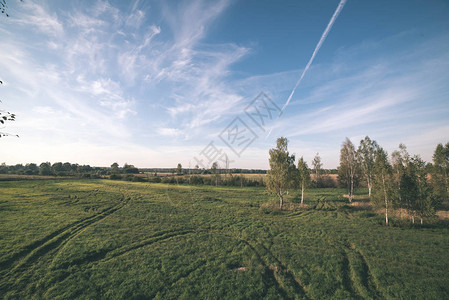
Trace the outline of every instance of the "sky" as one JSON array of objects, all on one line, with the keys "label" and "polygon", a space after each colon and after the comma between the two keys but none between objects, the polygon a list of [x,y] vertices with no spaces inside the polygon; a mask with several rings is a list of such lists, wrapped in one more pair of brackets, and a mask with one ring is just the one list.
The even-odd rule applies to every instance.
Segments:
[{"label": "sky", "polygon": [[290,152],[310,163],[317,152],[326,168],[336,168],[339,163],[339,150],[346,136],[357,146],[366,134],[391,153],[403,142],[411,154],[417,154],[430,163],[436,144],[449,142],[449,2],[444,0],[372,1],[359,0],[285,1],[133,1],[18,1],[8,0],[8,17],[0,16],[0,81],[0,109],[16,113],[16,121],[7,123],[0,131],[20,135],[0,138],[0,164],[67,162],[109,167],[113,162],[133,164],[138,167],[175,167],[179,162],[185,167],[208,167],[213,160],[233,168],[268,169],[268,150],[275,147],[277,137],[288,137]]}]

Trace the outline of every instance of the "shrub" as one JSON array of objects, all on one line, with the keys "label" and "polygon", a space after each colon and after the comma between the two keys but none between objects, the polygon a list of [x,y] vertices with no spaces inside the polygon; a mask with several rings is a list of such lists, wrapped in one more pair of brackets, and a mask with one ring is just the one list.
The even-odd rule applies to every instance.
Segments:
[{"label": "shrub", "polygon": [[133,181],[135,176],[131,174],[129,174],[125,175],[122,179],[122,180],[129,181]]},{"label": "shrub", "polygon": [[161,178],[158,176],[153,176],[155,177],[151,177],[147,180],[150,182],[155,183],[159,183],[161,182]]},{"label": "shrub", "polygon": [[112,180],[121,180],[122,178],[122,176],[117,174],[113,174],[108,177]]}]

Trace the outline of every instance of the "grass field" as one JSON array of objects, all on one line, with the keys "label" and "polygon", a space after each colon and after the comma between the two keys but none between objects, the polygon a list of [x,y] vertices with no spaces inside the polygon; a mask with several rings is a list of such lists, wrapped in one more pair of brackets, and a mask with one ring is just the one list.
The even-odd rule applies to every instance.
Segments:
[{"label": "grass field", "polygon": [[272,200],[262,188],[196,187],[101,180],[77,181],[60,181],[34,181],[0,182],[0,295],[4,298],[22,299],[35,298],[62,299],[81,297],[86,299],[117,298],[127,299],[154,298],[158,299],[239,298],[305,298],[314,299],[337,298],[400,298],[443,299],[449,297],[449,228],[438,225],[420,227],[385,227],[381,217],[363,207],[347,205],[343,189],[318,189],[309,191],[306,200],[308,206],[288,211],[279,211],[263,204]]}]

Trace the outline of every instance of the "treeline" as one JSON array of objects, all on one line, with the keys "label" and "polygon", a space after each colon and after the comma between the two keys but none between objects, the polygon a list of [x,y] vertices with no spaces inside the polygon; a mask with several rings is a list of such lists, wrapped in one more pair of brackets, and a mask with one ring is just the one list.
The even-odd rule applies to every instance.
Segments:
[{"label": "treeline", "polygon": [[0,174],[32,175],[49,176],[71,177],[84,178],[102,178],[116,174],[135,174],[140,173],[138,169],[132,165],[126,164],[120,168],[116,162],[110,168],[104,167],[92,167],[89,165],[84,165],[74,164],[67,162],[64,163],[58,162],[52,164],[49,162],[44,162],[38,165],[34,163],[24,164],[19,164],[8,166],[4,163],[0,165]]},{"label": "treeline", "polygon": [[[255,176],[247,177],[241,174],[252,175],[264,175],[268,172],[265,170],[253,169],[249,170],[245,169],[223,169],[219,168],[218,162],[214,162],[209,169],[199,169],[197,165],[194,169],[183,169],[181,163],[178,163],[177,167],[172,169],[171,176],[165,176],[158,178],[158,173],[154,171],[154,177],[148,177],[148,180],[140,179],[133,179],[137,181],[143,181],[158,182],[174,184],[212,185],[219,186],[261,186],[266,187],[266,181],[264,176]],[[311,186],[315,188],[334,188],[338,187],[338,182],[329,175],[333,174],[337,174],[338,170],[329,170],[321,169],[321,159],[318,153],[316,154],[314,166],[317,168],[312,170],[315,175],[315,179],[311,181]],[[240,171],[240,173],[234,173],[235,170]],[[132,178],[128,178],[128,180],[132,180]]]},{"label": "treeline", "polygon": [[34,163],[24,164],[19,164],[8,166],[3,163],[0,167],[0,174],[34,175],[49,176],[61,176],[65,177],[67,176],[83,178],[99,178],[103,175],[107,175],[107,171],[103,168],[99,167],[92,167],[89,165],[84,165],[72,164],[68,162],[64,163],[58,162],[52,164],[48,162],[44,162],[38,165]]},{"label": "treeline", "polygon": [[254,187],[265,186],[264,180],[262,176],[257,176],[253,178],[248,178],[243,175],[223,174],[214,174],[212,175],[194,175],[172,176],[166,176],[162,177],[156,176],[148,177],[147,180],[141,180],[143,181],[147,181],[155,183],[182,184],[201,185],[224,186],[247,187]]},{"label": "treeline", "polygon": [[[267,170],[257,169],[245,169],[231,168],[229,169],[218,169],[221,175],[222,174],[230,173],[235,174],[266,174]],[[178,168],[142,168],[138,171],[145,173],[165,173],[178,174]],[[200,168],[196,166],[194,168],[182,169],[184,174],[212,174],[211,169]]]}]

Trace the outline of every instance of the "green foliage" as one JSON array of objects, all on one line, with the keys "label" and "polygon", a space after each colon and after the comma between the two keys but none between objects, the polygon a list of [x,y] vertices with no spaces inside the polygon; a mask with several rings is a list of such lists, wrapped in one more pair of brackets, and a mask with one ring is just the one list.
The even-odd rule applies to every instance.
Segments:
[{"label": "green foliage", "polygon": [[321,161],[321,156],[320,158],[319,153],[316,153],[316,154],[312,162],[312,166],[315,173],[315,179],[318,183],[318,181],[322,172],[322,167],[323,165]]},{"label": "green foliage", "polygon": [[375,187],[372,199],[375,204],[380,205],[385,209],[385,215],[386,223],[388,226],[388,209],[392,208],[394,204],[393,203],[394,196],[393,195],[393,174],[392,168],[388,160],[388,155],[386,151],[381,147],[377,147],[375,154],[375,158],[374,163],[371,170],[371,177],[374,189]]},{"label": "green foliage", "polygon": [[111,164],[111,171],[114,175],[115,174],[119,173],[119,164],[117,162],[113,162],[115,163]]},{"label": "green foliage", "polygon": [[433,216],[435,212],[435,200],[434,202],[432,191],[427,178],[427,174],[426,165],[424,161],[418,156],[414,156],[411,160],[409,167],[410,171],[409,173],[412,178],[414,182],[414,189],[416,193],[414,196],[415,200],[411,202],[413,206],[412,208],[414,213],[416,212],[421,219],[421,221],[423,217]]},{"label": "green foliage", "polygon": [[310,184],[311,180],[310,174],[310,170],[307,165],[307,162],[305,162],[302,156],[298,161],[298,167],[297,165],[298,174],[298,178],[300,185],[304,184],[305,188],[306,187]]},{"label": "green foliage", "polygon": [[342,185],[346,186],[348,191],[349,197],[349,202],[352,202],[354,187],[356,187],[359,179],[360,169],[359,162],[357,158],[357,153],[353,144],[347,137],[342,145],[340,152],[340,164],[338,168],[339,181]]},{"label": "green foliage", "polygon": [[393,168],[393,172],[395,176],[394,183],[396,194],[397,207],[406,209],[411,217],[413,224],[415,221],[415,216],[418,215],[421,219],[421,224],[424,217],[426,217],[434,215],[438,202],[433,189],[428,180],[428,168],[425,162],[418,156],[410,157],[405,145],[401,144],[399,146],[399,151],[394,151],[392,155]]},{"label": "green foliage", "polygon": [[109,179],[114,180],[121,180],[122,178],[122,176],[118,174],[113,174],[109,176]]},{"label": "green foliage", "polygon": [[180,163],[178,163],[176,171],[177,175],[183,175],[183,171],[182,166]]},{"label": "green foliage", "polygon": [[130,164],[125,163],[123,167],[123,172],[126,174],[138,174],[139,172],[139,170],[135,167],[132,165],[128,165]]},{"label": "green foliage", "polygon": [[371,187],[373,179],[374,173],[373,175],[375,164],[376,152],[380,148],[376,141],[372,140],[367,136],[360,142],[359,147],[357,151],[357,155],[363,177],[367,183],[369,190],[369,194],[371,197]]},{"label": "green foliage", "polygon": [[433,155],[433,165],[431,168],[431,181],[433,188],[435,192],[435,197],[441,202],[445,201],[449,201],[449,143],[447,143],[443,146],[442,144],[438,144]]},{"label": "green foliage", "polygon": [[294,155],[290,155],[288,151],[288,142],[287,138],[282,137],[277,139],[277,147],[269,150],[269,161],[270,169],[267,173],[267,190],[272,193],[278,196],[280,200],[280,206],[282,209],[284,195],[287,193],[289,188],[294,188],[297,175],[296,167],[294,163],[295,159]]},{"label": "green foliage", "polygon": [[298,179],[297,187],[300,188],[301,192],[301,203],[303,203],[305,189],[309,186],[311,181],[310,172],[306,162],[304,161],[303,157],[301,157],[298,162],[297,171],[297,181]]},{"label": "green foliage", "polygon": [[48,175],[52,175],[53,174],[51,169],[51,165],[48,161],[47,163],[41,163],[39,167],[39,174],[44,176]]}]

